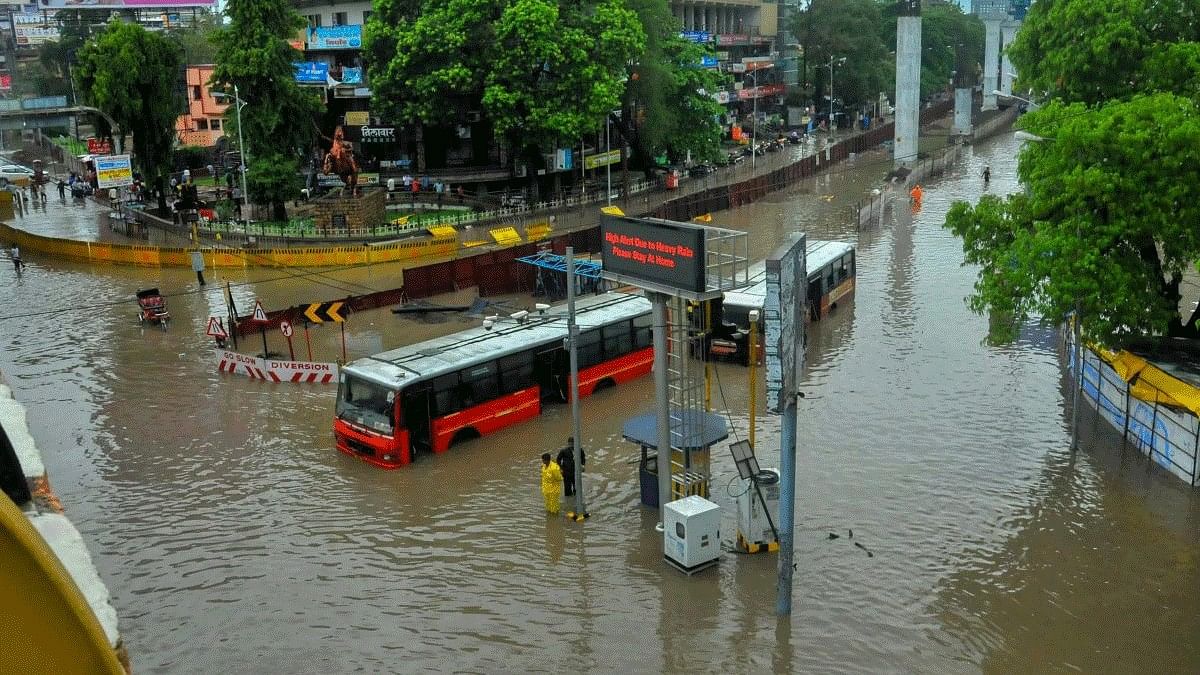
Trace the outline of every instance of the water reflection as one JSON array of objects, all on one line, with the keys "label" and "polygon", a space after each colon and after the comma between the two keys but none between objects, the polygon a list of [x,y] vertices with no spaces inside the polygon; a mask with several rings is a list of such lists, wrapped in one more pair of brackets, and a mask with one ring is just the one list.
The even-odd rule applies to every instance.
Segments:
[{"label": "water reflection", "polygon": [[[987,321],[966,311],[974,271],[961,267],[961,244],[940,226],[951,199],[978,195],[982,162],[992,166],[991,191],[1014,190],[1016,141],[1006,137],[969,147],[948,175],[928,182],[921,212],[860,233],[848,210],[891,166],[880,153],[713,220],[749,232],[752,254],[761,258],[792,230],[859,244],[856,297],[811,328],[799,436],[795,614],[790,625],[774,620],[775,557],[725,554],[718,568],[689,579],[663,566],[656,513],[638,506],[637,448],[620,439],[620,423],[653,405],[650,378],[599,393],[582,407],[590,520],[583,524],[545,519],[538,490],[537,457],[571,433],[568,409],[551,405],[540,418],[393,472],[380,471],[331,449],[332,387],[278,385],[218,374],[204,330],[209,315],[224,315],[220,288],[228,281],[242,314],[259,298],[268,309],[343,297],[347,288],[396,286],[395,265],[295,275],[275,270],[213,270],[206,290],[185,270],[120,269],[34,260],[22,282],[1,278],[0,321],[0,365],[30,409],[30,423],[55,483],[109,584],[138,671],[246,671],[386,671],[447,668],[499,672],[561,667],[605,671],[760,670],[814,672],[1123,669],[1139,658],[1190,672],[1200,660],[1188,635],[1196,633],[1200,506],[1191,492],[1163,482],[1135,458],[1094,446],[1091,418],[1084,418],[1084,451],[1071,463],[1053,330],[1027,326],[1019,343],[998,349],[983,344]],[[351,354],[472,326],[466,317],[425,322],[384,311],[357,314],[345,327]],[[742,437],[748,428],[746,369],[726,364],[715,367],[714,404]],[[172,328],[143,331],[134,320],[134,290],[157,285],[171,296]],[[733,462],[723,444],[712,450],[712,498],[725,509],[724,539],[734,538]],[[778,419],[760,412],[757,422],[761,465],[778,466]],[[340,355],[340,329],[326,326],[309,330],[317,360]],[[272,332],[268,348],[286,353],[286,342]]]}]

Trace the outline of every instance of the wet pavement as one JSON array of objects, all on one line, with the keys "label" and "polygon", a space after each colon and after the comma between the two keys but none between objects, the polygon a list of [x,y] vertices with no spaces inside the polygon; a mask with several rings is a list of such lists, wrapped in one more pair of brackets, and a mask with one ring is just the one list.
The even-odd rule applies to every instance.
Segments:
[{"label": "wet pavement", "polygon": [[[538,490],[537,454],[563,444],[571,422],[567,407],[391,473],[337,453],[332,446],[333,387],[275,385],[217,374],[203,329],[209,315],[225,314],[218,286],[229,283],[243,312],[258,297],[270,308],[344,296],[348,288],[393,288],[399,272],[387,265],[347,270],[220,270],[203,290],[187,270],[117,268],[33,259],[20,281],[0,265],[0,366],[29,411],[29,423],[59,495],[88,542],[115,604],[136,672],[287,672],[455,670],[501,672],[565,668],[596,671],[962,672],[1133,671],[1193,672],[1199,668],[1200,497],[1121,450],[1085,410],[1082,452],[1069,453],[1069,419],[1052,330],[1029,325],[1016,345],[984,345],[986,322],[965,307],[975,271],[962,265],[961,243],[940,226],[951,200],[978,198],[983,164],[992,166],[991,192],[1014,191],[1016,141],[1009,133],[968,148],[947,176],[926,181],[923,208],[901,211],[881,227],[858,233],[848,211],[891,167],[882,153],[866,154],[796,188],[714,218],[714,224],[746,229],[760,257],[792,229],[858,244],[857,297],[812,328],[800,420],[794,617],[782,625],[774,617],[775,557],[725,554],[718,569],[687,579],[662,563],[654,512],[639,507],[634,447],[620,440],[621,421],[652,406],[650,378],[591,396],[583,408],[591,520],[581,525],[544,517]],[[350,358],[475,324],[454,315],[427,323],[381,310],[354,315],[345,327]],[[747,425],[746,369],[720,365],[713,399],[743,435]],[[166,332],[138,327],[132,294],[151,284],[167,292],[174,321]],[[713,450],[713,498],[726,509],[722,538],[733,539],[732,461],[722,445]],[[778,420],[758,419],[761,464],[776,464]],[[338,329],[318,328],[311,335],[318,361],[339,355]],[[60,232],[86,228],[82,220],[50,208],[36,226]],[[287,350],[277,333],[270,349]]]}]

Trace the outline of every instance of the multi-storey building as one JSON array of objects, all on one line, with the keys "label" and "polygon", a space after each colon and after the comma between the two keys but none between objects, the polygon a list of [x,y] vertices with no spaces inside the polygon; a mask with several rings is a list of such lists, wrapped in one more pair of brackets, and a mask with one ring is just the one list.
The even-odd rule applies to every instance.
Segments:
[{"label": "multi-storey building", "polygon": [[212,147],[224,135],[223,124],[223,117],[228,104],[220,102],[214,97],[209,83],[214,69],[214,65],[188,65],[185,70],[187,112],[178,117],[175,124],[176,134],[180,144],[189,146]]}]

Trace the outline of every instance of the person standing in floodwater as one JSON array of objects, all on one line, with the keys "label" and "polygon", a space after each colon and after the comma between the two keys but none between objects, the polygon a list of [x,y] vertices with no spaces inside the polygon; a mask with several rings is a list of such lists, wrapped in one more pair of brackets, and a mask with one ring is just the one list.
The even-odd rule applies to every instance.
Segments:
[{"label": "person standing in floodwater", "polygon": [[550,514],[555,515],[559,513],[560,497],[559,493],[562,488],[563,476],[559,466],[551,460],[550,453],[542,453],[541,479],[541,489],[544,499],[546,511]]}]

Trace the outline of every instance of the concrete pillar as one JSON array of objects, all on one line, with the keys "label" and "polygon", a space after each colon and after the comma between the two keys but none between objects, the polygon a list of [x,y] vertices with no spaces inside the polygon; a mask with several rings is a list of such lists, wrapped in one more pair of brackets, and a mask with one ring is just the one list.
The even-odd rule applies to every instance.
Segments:
[{"label": "concrete pillar", "polygon": [[993,110],[997,109],[996,97],[992,92],[998,89],[999,52],[1000,40],[1000,19],[989,19],[985,22],[985,48],[982,83],[983,87],[983,110]]},{"label": "concrete pillar", "polygon": [[894,165],[898,167],[916,162],[919,136],[920,83],[922,48],[921,43],[921,19],[918,6],[915,15],[902,15],[898,17],[896,50],[896,91],[894,141]]},{"label": "concrete pillar", "polygon": [[1000,85],[999,89],[1006,95],[1012,95],[1013,71],[1013,66],[1008,55],[1008,48],[1015,38],[1019,26],[1019,22],[1006,22],[1001,27],[1001,36],[1002,54],[1000,72]]},{"label": "concrete pillar", "polygon": [[955,135],[968,135],[972,133],[972,92],[971,88],[960,87],[955,89],[954,94],[954,119],[952,133]]}]

